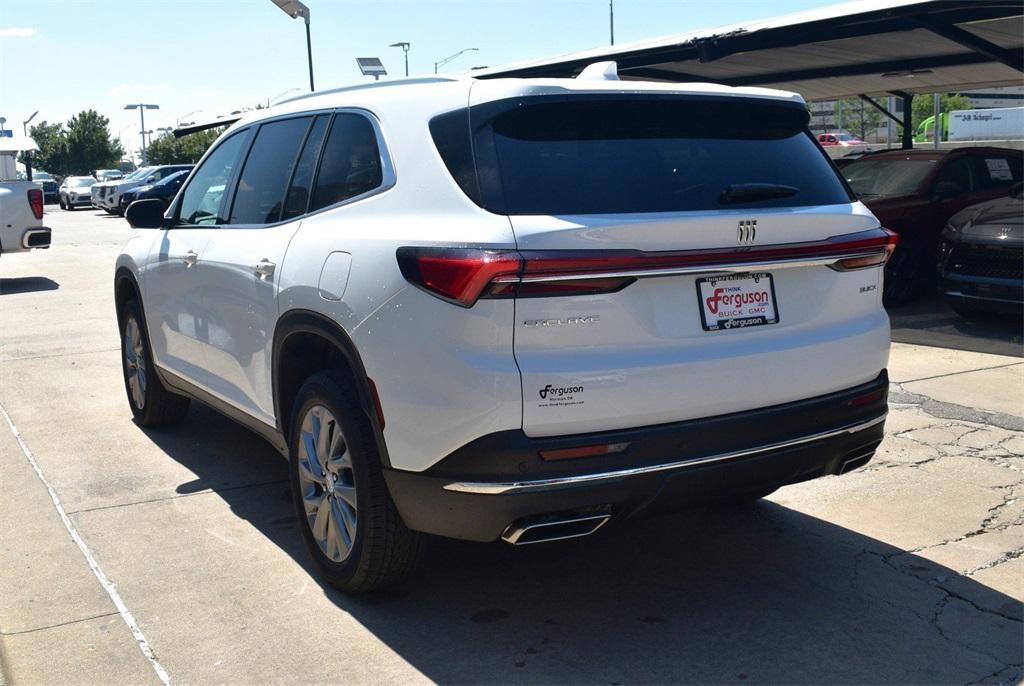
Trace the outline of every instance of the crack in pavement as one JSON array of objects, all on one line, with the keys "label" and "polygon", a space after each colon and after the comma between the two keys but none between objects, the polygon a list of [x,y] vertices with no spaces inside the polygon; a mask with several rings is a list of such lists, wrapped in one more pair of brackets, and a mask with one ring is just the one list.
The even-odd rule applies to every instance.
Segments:
[{"label": "crack in pavement", "polygon": [[52,629],[101,618],[119,615],[118,610],[107,612],[87,617],[69,620],[53,624],[15,631],[0,631],[0,636],[14,636],[32,633]]},{"label": "crack in pavement", "polygon": [[1024,431],[1024,418],[999,412],[987,411],[956,404],[936,400],[924,395],[914,393],[904,390],[901,384],[891,382],[890,386],[889,399],[890,403],[896,404],[918,406],[926,413],[938,418],[972,422],[980,424],[989,425],[1013,431]]}]

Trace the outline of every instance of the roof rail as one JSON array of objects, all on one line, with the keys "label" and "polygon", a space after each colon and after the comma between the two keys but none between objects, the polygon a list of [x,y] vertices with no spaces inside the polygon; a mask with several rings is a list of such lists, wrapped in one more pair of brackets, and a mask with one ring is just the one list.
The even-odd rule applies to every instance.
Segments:
[{"label": "roof rail", "polygon": [[453,77],[416,77],[405,79],[398,79],[381,82],[377,81],[370,83],[346,86],[299,95],[274,103],[275,106],[319,96],[367,89],[382,88],[399,85],[406,85],[451,82],[460,80]]}]

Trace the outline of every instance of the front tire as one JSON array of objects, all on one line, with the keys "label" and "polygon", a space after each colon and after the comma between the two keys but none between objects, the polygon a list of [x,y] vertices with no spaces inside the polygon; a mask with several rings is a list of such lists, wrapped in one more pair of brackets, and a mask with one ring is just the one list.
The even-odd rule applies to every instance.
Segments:
[{"label": "front tire", "polygon": [[357,401],[348,379],[340,371],[330,370],[312,375],[301,387],[294,405],[290,438],[290,477],[293,500],[303,540],[318,570],[328,582],[346,592],[360,593],[396,585],[408,577],[415,569],[422,555],[424,536],[406,527],[392,501],[385,482],[371,424]]},{"label": "front tire", "polygon": [[164,426],[180,422],[187,413],[190,402],[188,398],[168,391],[163,385],[155,372],[150,345],[138,301],[132,298],[125,305],[121,316],[122,326],[122,366],[125,388],[131,410],[137,424],[146,427]]},{"label": "front tire", "polygon": [[63,196],[59,196],[58,200],[59,208],[63,210],[67,209],[67,206],[64,200]]}]

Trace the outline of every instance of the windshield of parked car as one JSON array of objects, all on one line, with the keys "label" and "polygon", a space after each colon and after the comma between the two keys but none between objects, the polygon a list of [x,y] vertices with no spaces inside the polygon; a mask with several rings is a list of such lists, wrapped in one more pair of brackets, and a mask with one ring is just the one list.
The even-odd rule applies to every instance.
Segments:
[{"label": "windshield of parked car", "polygon": [[154,187],[159,186],[164,186],[180,182],[187,175],[189,170],[183,170],[172,173],[154,184]]},{"label": "windshield of parked car", "polygon": [[69,181],[69,185],[72,187],[88,187],[96,183],[96,180],[91,177],[72,177]]},{"label": "windshield of parked car", "polygon": [[32,173],[33,181],[53,180],[49,173],[41,171],[33,171]]},{"label": "windshield of parked car", "polygon": [[137,180],[143,178],[151,172],[155,167],[151,166],[138,169],[120,180],[125,181],[132,181]]},{"label": "windshield of parked car", "polygon": [[898,196],[909,195],[915,193],[923,181],[935,167],[937,160],[931,159],[868,159],[856,160],[843,167],[843,173],[853,190],[861,197]]}]

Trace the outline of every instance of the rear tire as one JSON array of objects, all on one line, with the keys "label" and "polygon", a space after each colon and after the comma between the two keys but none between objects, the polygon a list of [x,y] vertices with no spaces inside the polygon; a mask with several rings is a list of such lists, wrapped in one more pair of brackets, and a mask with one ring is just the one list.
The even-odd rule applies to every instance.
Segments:
[{"label": "rear tire", "polygon": [[388,492],[370,422],[361,408],[348,379],[337,369],[313,374],[301,387],[294,405],[290,438],[290,477],[293,500],[303,541],[321,575],[332,585],[348,593],[360,593],[397,585],[414,572],[422,556],[425,536],[405,526]]},{"label": "rear tire", "polygon": [[136,422],[143,427],[156,427],[178,423],[186,416],[190,402],[188,398],[168,391],[160,381],[153,364],[150,344],[137,299],[131,299],[124,305],[121,318],[121,357],[125,388],[129,404]]},{"label": "rear tire", "polygon": [[913,242],[902,238],[884,269],[883,302],[886,307],[903,305],[911,300],[916,291],[917,281],[922,271],[922,257]]}]

